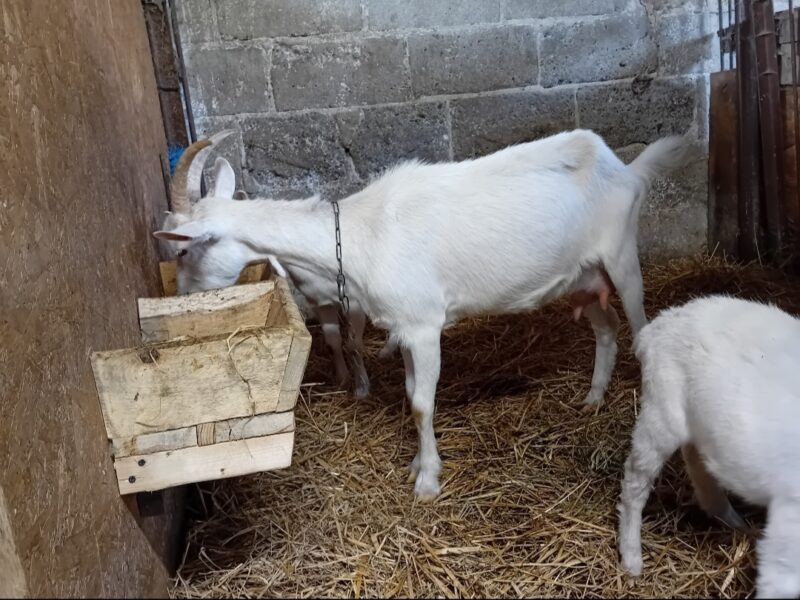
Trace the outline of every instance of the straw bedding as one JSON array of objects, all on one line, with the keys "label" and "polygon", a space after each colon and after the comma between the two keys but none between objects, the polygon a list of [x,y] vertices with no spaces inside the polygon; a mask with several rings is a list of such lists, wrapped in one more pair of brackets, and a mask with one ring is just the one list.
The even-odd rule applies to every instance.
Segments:
[{"label": "straw bedding", "polygon": [[[468,320],[443,334],[443,359],[435,424],[443,466],[443,495],[431,505],[415,502],[405,469],[416,451],[416,433],[404,396],[402,359],[381,362],[375,357],[384,340],[381,332],[369,331],[367,365],[374,389],[371,399],[359,401],[327,384],[332,368],[317,330],[302,395],[298,401],[295,455],[291,469],[199,485],[201,510],[191,524],[187,549],[172,590],[173,597],[532,597],[551,596],[652,597],[743,596],[752,593],[755,570],[755,540],[764,522],[764,511],[732,500],[754,530],[739,534],[706,517],[695,504],[678,455],[665,468],[645,509],[643,535],[645,561],[643,577],[634,581],[619,572],[616,549],[616,506],[622,469],[637,408],[638,366],[631,352],[628,325],[623,325],[618,362],[604,405],[594,414],[581,414],[579,405],[589,388],[594,352],[593,336],[587,321],[572,323],[567,305],[558,303],[531,314]],[[697,295],[722,292],[770,301],[795,314],[800,313],[800,281],[776,270],[737,266],[705,257],[645,267],[647,316]]]}]

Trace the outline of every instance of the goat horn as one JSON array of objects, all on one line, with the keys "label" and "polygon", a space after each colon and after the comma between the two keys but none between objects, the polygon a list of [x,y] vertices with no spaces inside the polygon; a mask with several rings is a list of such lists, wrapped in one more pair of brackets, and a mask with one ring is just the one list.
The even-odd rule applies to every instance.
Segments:
[{"label": "goat horn", "polygon": [[235,131],[228,129],[217,133],[207,139],[197,141],[189,146],[182,154],[177,165],[171,181],[171,188],[172,210],[177,213],[188,213],[193,203],[201,198],[201,180],[204,164],[212,148]]}]

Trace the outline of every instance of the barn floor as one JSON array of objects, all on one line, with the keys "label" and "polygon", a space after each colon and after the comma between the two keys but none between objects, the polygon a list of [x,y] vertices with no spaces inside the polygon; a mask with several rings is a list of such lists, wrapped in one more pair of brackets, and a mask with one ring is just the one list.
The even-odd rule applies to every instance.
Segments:
[{"label": "barn floor", "polygon": [[[532,314],[474,320],[447,331],[443,339],[443,365],[435,423],[443,465],[443,494],[432,506],[415,502],[405,469],[416,450],[416,432],[404,398],[401,357],[383,363],[374,357],[384,340],[380,332],[370,332],[367,365],[374,386],[371,399],[359,402],[327,385],[330,364],[317,331],[302,396],[297,405],[297,432],[294,463],[288,470],[200,485],[205,513],[191,524],[188,549],[172,590],[173,597],[390,597],[516,597],[523,596],[740,597],[753,593],[755,537],[763,525],[764,511],[734,502],[756,533],[736,533],[706,518],[694,502],[677,456],[668,465],[647,505],[644,520],[645,571],[639,581],[631,581],[618,570],[615,540],[617,494],[637,402],[638,367],[631,353],[627,324],[623,329],[619,359],[605,404],[592,416],[575,408],[588,390],[595,348],[589,322],[572,323],[566,305],[556,304]],[[698,258],[645,269],[647,316],[699,294],[721,292],[772,301],[791,312],[800,313],[800,281],[775,270],[731,266],[718,259]]]}]

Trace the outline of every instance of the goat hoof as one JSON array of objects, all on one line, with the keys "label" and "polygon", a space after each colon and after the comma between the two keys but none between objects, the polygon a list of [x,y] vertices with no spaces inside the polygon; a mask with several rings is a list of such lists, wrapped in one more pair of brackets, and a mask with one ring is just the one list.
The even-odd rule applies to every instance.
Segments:
[{"label": "goat hoof", "polygon": [[635,577],[639,577],[641,574],[643,566],[643,561],[641,555],[637,556],[630,556],[622,558],[622,567],[630,576]]},{"label": "goat hoof", "polygon": [[581,412],[585,414],[590,414],[595,412],[602,405],[604,394],[602,390],[598,390],[592,389],[584,400]]},{"label": "goat hoof", "polygon": [[596,414],[602,404],[601,400],[600,402],[596,402],[592,403],[585,402],[581,410],[582,414]]},{"label": "goat hoof", "polygon": [[741,516],[730,506],[727,511],[723,514],[717,516],[724,524],[733,529],[745,532],[747,529],[747,525]]},{"label": "goat hoof", "polygon": [[421,473],[416,479],[414,492],[418,500],[422,502],[431,502],[439,496],[440,492],[440,486],[437,476]]},{"label": "goat hoof", "polygon": [[370,388],[368,384],[366,385],[360,385],[355,387],[354,392],[354,397],[359,400],[364,399],[368,397],[370,392]]}]

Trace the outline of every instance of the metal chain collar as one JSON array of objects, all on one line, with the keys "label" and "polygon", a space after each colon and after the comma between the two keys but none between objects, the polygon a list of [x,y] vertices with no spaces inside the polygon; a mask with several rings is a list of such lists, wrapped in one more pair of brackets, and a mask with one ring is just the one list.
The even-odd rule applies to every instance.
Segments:
[{"label": "metal chain collar", "polygon": [[344,354],[351,367],[353,377],[357,379],[356,390],[368,388],[368,384],[360,350],[355,340],[349,319],[350,309],[350,303],[346,288],[346,280],[343,270],[340,217],[340,210],[338,201],[332,199],[331,203],[333,208],[335,223],[336,257],[338,265],[338,272],[336,278],[339,301],[338,317],[341,335],[344,342],[343,347]]},{"label": "metal chain collar", "polygon": [[339,308],[341,321],[342,316],[349,322],[349,299],[346,292],[346,279],[343,270],[340,219],[340,210],[338,201],[332,199],[331,203],[334,211],[335,223],[336,257],[338,265],[338,273],[336,279],[340,306]]}]

